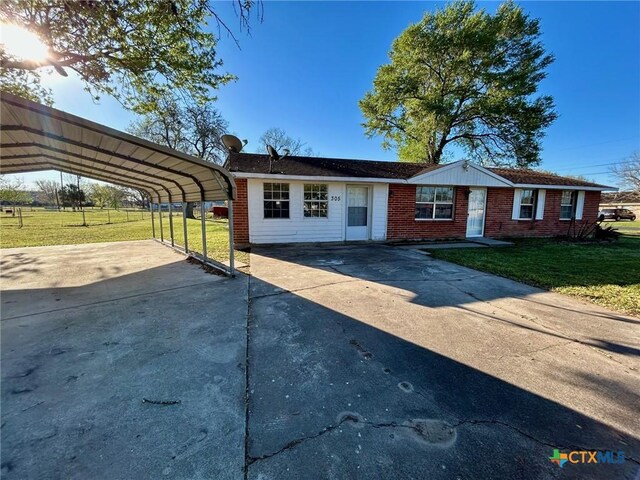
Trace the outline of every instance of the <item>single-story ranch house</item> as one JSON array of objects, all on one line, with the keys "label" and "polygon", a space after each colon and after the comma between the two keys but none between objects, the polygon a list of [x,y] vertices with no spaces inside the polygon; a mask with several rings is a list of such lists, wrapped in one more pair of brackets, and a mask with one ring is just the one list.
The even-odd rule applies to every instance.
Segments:
[{"label": "single-story ranch house", "polygon": [[594,222],[597,218],[601,192],[609,187],[571,178],[523,169],[486,168],[465,160],[443,165],[287,156],[275,160],[267,155],[231,152],[224,166],[234,175],[237,187],[237,198],[233,205],[235,240],[237,246],[271,243],[446,239],[472,237],[556,236],[567,234],[570,222]]}]

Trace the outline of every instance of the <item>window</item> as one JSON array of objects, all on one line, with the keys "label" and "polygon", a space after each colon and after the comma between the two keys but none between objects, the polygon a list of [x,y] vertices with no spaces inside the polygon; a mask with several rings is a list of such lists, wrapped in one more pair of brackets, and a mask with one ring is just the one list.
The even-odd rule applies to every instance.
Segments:
[{"label": "window", "polygon": [[454,191],[453,187],[416,187],[416,208],[415,219],[453,219],[453,203]]},{"label": "window", "polygon": [[561,206],[560,213],[560,219],[565,220],[569,220],[573,218],[575,210],[574,211],[575,201],[575,192],[566,190],[562,192]]},{"label": "window", "polygon": [[283,183],[264,183],[264,218],[289,218],[289,184]]},{"label": "window", "polygon": [[325,184],[304,184],[304,217],[311,218],[328,218],[328,186]]},{"label": "window", "polygon": [[521,192],[520,208],[520,212],[519,219],[534,219],[534,207],[536,199],[536,191],[531,189],[526,189]]}]

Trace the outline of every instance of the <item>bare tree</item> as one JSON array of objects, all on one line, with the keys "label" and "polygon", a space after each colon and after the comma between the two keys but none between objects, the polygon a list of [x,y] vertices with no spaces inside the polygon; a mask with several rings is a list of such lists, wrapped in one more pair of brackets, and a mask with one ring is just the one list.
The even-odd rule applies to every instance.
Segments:
[{"label": "bare tree", "polygon": [[634,191],[640,191],[640,152],[636,151],[629,157],[622,162],[611,168],[612,173],[618,177],[622,186],[630,189]]},{"label": "bare tree", "polygon": [[[184,102],[172,97],[164,97],[155,109],[151,110],[140,119],[129,126],[128,131],[135,135],[197,157],[216,164],[222,164],[226,155],[226,149],[219,138],[228,130],[228,123],[211,103]],[[187,218],[194,218],[193,211],[193,202],[188,202],[186,214]]]},{"label": "bare tree", "polygon": [[289,151],[290,155],[299,156],[317,156],[310,147],[306,146],[307,144],[300,139],[296,139],[288,135],[282,128],[272,127],[265,131],[260,138],[259,141],[262,150],[258,153],[264,153],[264,148],[268,145],[272,146],[282,155],[286,149]]},{"label": "bare tree", "polygon": [[51,180],[36,180],[35,184],[42,197],[44,203],[51,205],[55,205],[60,207],[60,203],[59,192],[60,186],[58,182]]},{"label": "bare tree", "polygon": [[123,193],[123,202],[129,206],[135,206],[143,209],[148,208],[149,204],[149,197],[147,193],[138,189],[122,187],[121,190]]}]

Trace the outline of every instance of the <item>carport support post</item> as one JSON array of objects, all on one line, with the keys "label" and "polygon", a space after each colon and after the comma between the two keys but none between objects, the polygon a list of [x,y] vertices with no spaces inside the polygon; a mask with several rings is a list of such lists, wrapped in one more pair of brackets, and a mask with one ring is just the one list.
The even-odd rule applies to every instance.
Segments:
[{"label": "carport support post", "polygon": [[201,202],[201,222],[202,236],[203,254],[203,258],[206,263],[208,260],[207,254],[206,231],[205,204],[203,199]]},{"label": "carport support post", "polygon": [[183,198],[182,207],[183,228],[184,234],[184,249],[185,253],[189,253],[188,246],[188,239],[187,218],[187,203],[186,203]]},{"label": "carport support post", "polygon": [[171,198],[168,205],[169,221],[171,242],[171,244],[172,248],[174,245],[174,235],[173,220],[172,207],[172,203]]},{"label": "carport support post", "polygon": [[155,240],[156,236],[155,229],[155,224],[153,210],[153,202],[150,201],[149,204],[150,212],[151,216],[152,230],[152,236]]},{"label": "carport support post", "polygon": [[162,242],[164,242],[163,227],[162,211],[162,207],[161,203],[158,203],[158,213],[160,228],[160,237]]},{"label": "carport support post", "polygon": [[228,217],[229,239],[229,249],[230,275],[235,276],[234,246],[233,216],[233,202],[230,198],[228,201]]}]

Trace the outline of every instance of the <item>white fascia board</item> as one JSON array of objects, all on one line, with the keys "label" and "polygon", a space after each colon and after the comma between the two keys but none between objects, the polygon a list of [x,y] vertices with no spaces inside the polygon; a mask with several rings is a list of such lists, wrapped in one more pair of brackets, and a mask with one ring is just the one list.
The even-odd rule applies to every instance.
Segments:
[{"label": "white fascia board", "polygon": [[391,183],[398,184],[408,184],[407,180],[401,179],[382,178],[348,177],[320,176],[289,175],[279,174],[267,174],[240,172],[231,172],[234,177],[239,178],[273,179],[278,180],[295,180],[321,182],[336,182],[359,183],[383,183],[387,184]]},{"label": "white fascia board", "polygon": [[518,188],[529,189],[542,189],[565,190],[572,190],[595,191],[618,191],[618,189],[614,187],[603,186],[601,187],[579,186],[571,185],[555,185],[533,184],[514,184],[514,186]]}]

